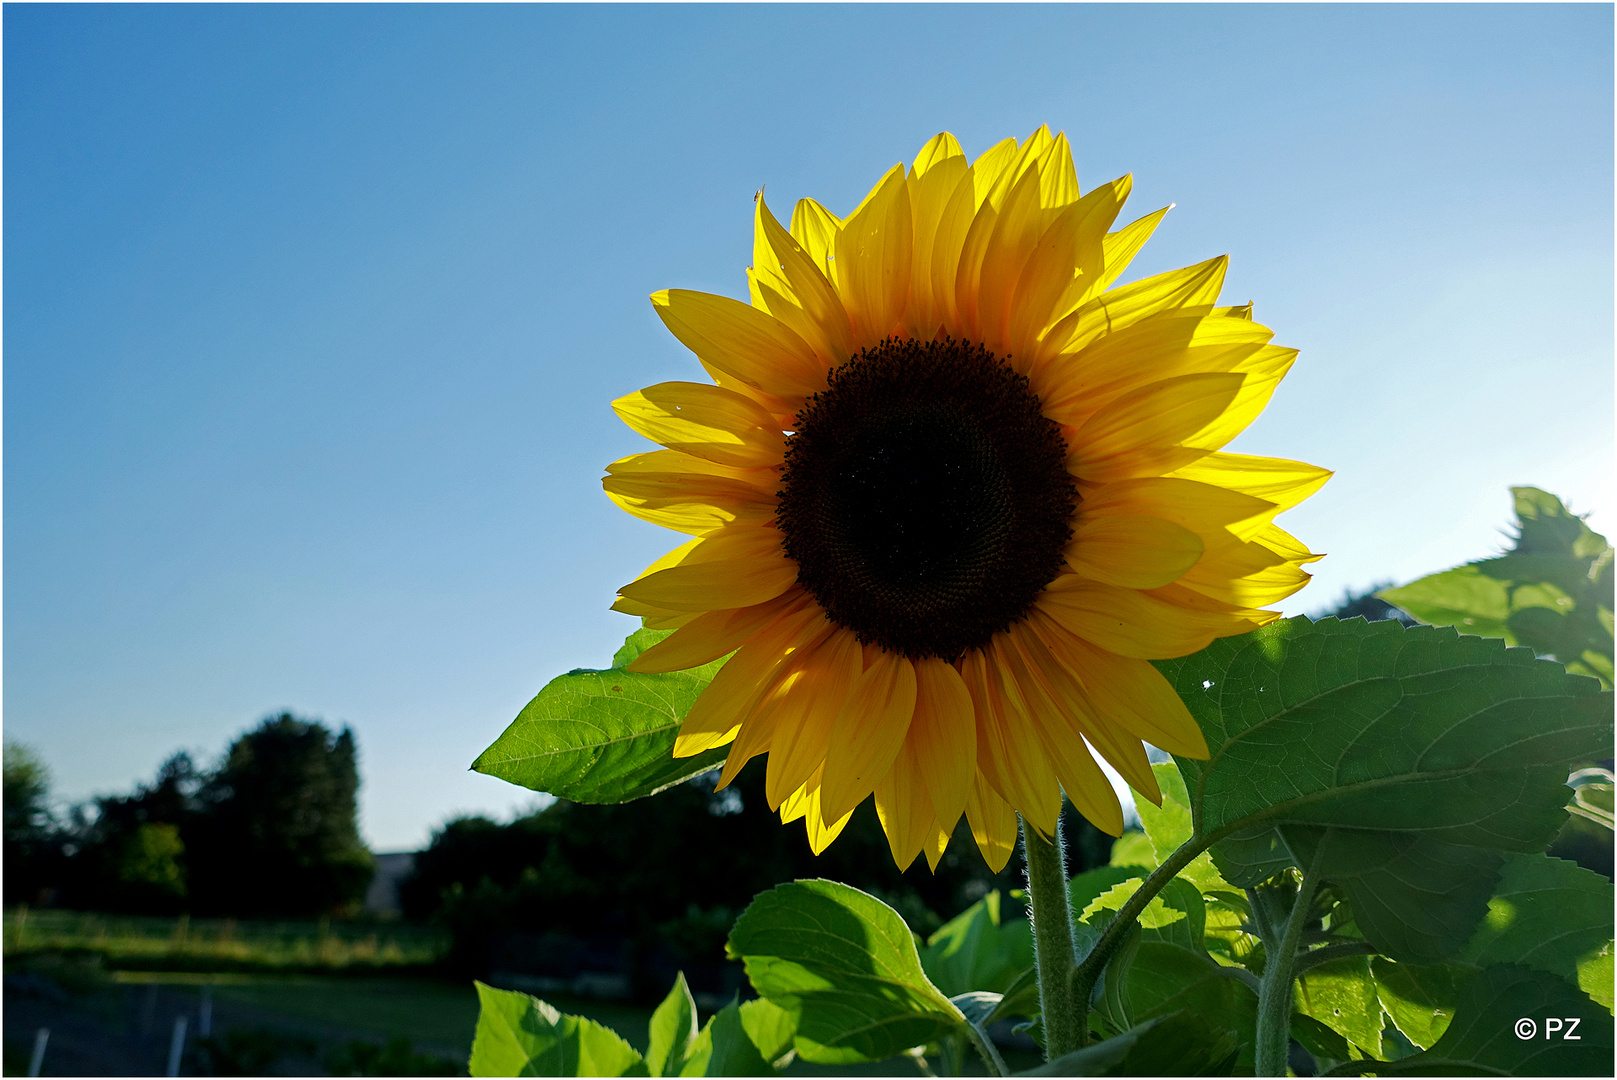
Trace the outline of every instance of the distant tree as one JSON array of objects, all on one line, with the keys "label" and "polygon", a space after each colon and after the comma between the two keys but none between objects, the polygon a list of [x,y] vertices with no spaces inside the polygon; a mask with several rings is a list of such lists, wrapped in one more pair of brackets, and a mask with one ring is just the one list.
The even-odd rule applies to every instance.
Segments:
[{"label": "distant tree", "polygon": [[4,897],[7,902],[38,902],[38,891],[48,884],[61,859],[61,846],[49,805],[50,774],[47,767],[35,752],[24,744],[6,740],[3,751],[4,861]]},{"label": "distant tree", "polygon": [[1391,586],[1391,582],[1384,582],[1372,586],[1361,593],[1345,590],[1341,599],[1334,609],[1321,613],[1315,617],[1333,616],[1343,620],[1362,616],[1369,622],[1395,620],[1406,626],[1415,625],[1417,620],[1393,605],[1379,598],[1376,593]]},{"label": "distant tree", "polygon": [[192,910],[241,915],[303,916],[356,910],[374,871],[373,859],[358,836],[356,817],[359,781],[355,740],[349,728],[334,736],[323,723],[283,714],[268,718],[232,743],[217,771],[207,777],[197,794],[198,811],[185,837]]},{"label": "distant tree", "polygon": [[63,901],[73,907],[144,914],[176,914],[188,907],[186,844],[184,839],[196,826],[202,808],[197,797],[204,780],[188,753],[181,751],[164,760],[151,784],[139,783],[129,795],[98,796],[91,808],[78,808],[70,825],[71,844],[75,851],[65,875]]},{"label": "distant tree", "polygon": [[[503,935],[515,930],[628,941],[641,958],[672,944],[690,979],[694,962],[720,962],[730,922],[757,894],[785,880],[823,877],[845,882],[884,898],[924,935],[992,888],[1007,890],[1025,884],[1019,855],[997,876],[988,870],[963,824],[933,873],[922,856],[905,872],[897,870],[872,805],[860,806],[835,844],[817,857],[810,851],[800,823],[785,827],[765,803],[763,762],[754,762],[725,791],[713,791],[716,774],[708,774],[646,799],[619,805],[588,805],[562,801],[505,825],[480,817],[456,819],[438,831],[400,891],[406,916],[438,919],[453,932],[455,965],[470,973],[485,972]],[[1067,808],[1063,825],[1072,873],[1107,862],[1112,840]],[[667,989],[662,972],[647,983]]]}]

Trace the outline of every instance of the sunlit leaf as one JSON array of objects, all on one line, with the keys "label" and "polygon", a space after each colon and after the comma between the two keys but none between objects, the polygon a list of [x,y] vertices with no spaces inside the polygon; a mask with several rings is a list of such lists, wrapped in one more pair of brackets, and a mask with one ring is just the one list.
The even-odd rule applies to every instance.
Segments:
[{"label": "sunlit leaf", "polygon": [[837,882],[814,880],[783,884],[757,897],[738,919],[727,942],[727,954],[743,961],[748,978],[759,993],[791,1013],[797,1022],[796,1049],[805,1060],[828,1064],[884,1060],[912,1047],[963,1031],[967,1022],[958,1009],[924,976],[913,935],[897,913],[874,897]]},{"label": "sunlit leaf", "polygon": [[681,971],[669,993],[653,1013],[649,1027],[649,1038],[646,1061],[652,1076],[678,1076],[698,1034],[696,1005]]},{"label": "sunlit leaf", "polygon": [[633,633],[614,659],[615,666],[604,671],[576,670],[550,681],[506,730],[473,764],[473,769],[557,797],[585,803],[619,803],[649,795],[722,764],[728,748],[719,747],[694,757],[675,759],[672,755],[673,742],[685,714],[722,665],[723,659],[691,670],[660,674],[642,674],[626,671],[624,666],[667,633],[643,629]]},{"label": "sunlit leaf", "polygon": [[649,1076],[649,1071],[641,1055],[613,1031],[589,1019],[561,1013],[546,1002],[525,994],[500,990],[476,982],[481,1008],[468,1068],[473,1077],[549,1076],[554,1077],[606,1076]]}]

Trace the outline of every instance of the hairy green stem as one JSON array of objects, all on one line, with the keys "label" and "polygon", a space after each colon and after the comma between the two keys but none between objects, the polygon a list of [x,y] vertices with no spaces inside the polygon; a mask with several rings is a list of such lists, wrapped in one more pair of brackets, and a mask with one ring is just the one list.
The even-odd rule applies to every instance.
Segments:
[{"label": "hairy green stem", "polygon": [[1186,866],[1211,844],[1219,834],[1189,840],[1147,877],[1141,885],[1124,903],[1090,951],[1073,973],[1073,999],[1081,1005],[1084,1021],[1080,1027],[1079,1048],[1087,1044],[1089,1032],[1087,1018],[1089,1001],[1102,970],[1148,903]]},{"label": "hairy green stem", "polygon": [[1023,820],[1022,830],[1039,987],[1046,1060],[1054,1060],[1081,1047],[1087,1032],[1087,1008],[1082,1009],[1075,1003],[1073,977],[1077,961],[1074,949],[1072,922],[1059,820],[1053,837],[1047,841]]},{"label": "hairy green stem", "polygon": [[1310,867],[1305,874],[1285,926],[1284,937],[1278,942],[1265,941],[1267,961],[1260,981],[1255,1050],[1255,1075],[1260,1076],[1286,1076],[1294,982],[1296,975],[1297,952],[1303,928],[1308,919],[1318,881],[1314,868]]}]

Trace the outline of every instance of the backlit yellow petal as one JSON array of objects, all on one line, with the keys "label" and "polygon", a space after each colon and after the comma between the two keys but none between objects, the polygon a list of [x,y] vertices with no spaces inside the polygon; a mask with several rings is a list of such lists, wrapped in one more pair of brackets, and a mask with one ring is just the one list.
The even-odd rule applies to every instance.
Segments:
[{"label": "backlit yellow petal", "polygon": [[878,651],[874,657],[867,656],[867,665],[842,708],[830,734],[821,794],[823,813],[832,821],[853,810],[872,790],[877,780],[886,774],[903,745],[915,710],[916,680],[913,664],[906,658]]},{"label": "backlit yellow petal", "polygon": [[907,743],[913,753],[938,820],[952,828],[962,815],[977,769],[976,724],[973,702],[965,683],[954,667],[933,657],[914,662],[917,684],[916,706]]},{"label": "backlit yellow petal", "polygon": [[782,322],[766,312],[727,297],[676,289],[659,291],[651,296],[655,311],[672,333],[706,363],[768,393],[790,398],[809,395],[823,387],[825,366],[806,342]]},{"label": "backlit yellow petal", "polygon": [[834,256],[837,267],[837,287],[854,330],[855,343],[870,347],[899,329],[908,295],[913,250],[912,218],[904,166],[895,165],[855,212],[849,216],[835,238]]},{"label": "backlit yellow petal", "polygon": [[684,720],[674,746],[673,757],[689,757],[733,740],[747,712],[766,687],[769,673],[813,637],[815,620],[824,619],[817,607],[809,606],[785,614],[740,648],[722,668],[694,704]]},{"label": "backlit yellow petal", "polygon": [[1093,645],[1065,629],[1059,622],[1036,610],[1028,624],[1065,668],[1078,673],[1098,715],[1171,754],[1205,760],[1209,754],[1202,732],[1178,695],[1157,669],[1146,661],[1122,657]]},{"label": "backlit yellow petal", "polygon": [[811,603],[808,595],[799,588],[793,588],[780,596],[753,606],[728,610],[712,610],[699,613],[679,630],[640,654],[629,666],[629,670],[644,673],[659,673],[683,670],[708,663],[728,654],[750,639],[791,607]]},{"label": "backlit yellow petal", "polygon": [[1163,518],[1128,514],[1093,514],[1086,505],[1074,529],[1074,536],[1067,550],[1067,563],[1078,573],[1093,580],[1120,587],[1146,589],[1161,586],[1177,579],[1197,563],[1205,546],[1194,532]]},{"label": "backlit yellow petal", "polygon": [[1094,644],[1118,655],[1141,659],[1164,659],[1187,655],[1205,647],[1216,637],[1239,631],[1236,620],[1213,613],[1187,610],[1144,592],[1111,586],[1070,575],[1056,578],[1040,597],[1037,606],[1065,627]]},{"label": "backlit yellow petal", "polygon": [[766,799],[772,808],[778,807],[783,799],[807,782],[824,763],[832,727],[862,670],[862,648],[852,634],[840,630],[816,644],[814,660],[816,677],[811,693],[804,693],[804,710],[794,725],[779,724],[769,758],[766,780]]},{"label": "backlit yellow petal", "polygon": [[725,464],[745,468],[766,468],[780,464],[786,442],[780,428],[767,411],[751,399],[710,384],[667,381],[614,400],[613,409],[626,424],[640,434],[667,447]]},{"label": "backlit yellow petal", "polygon": [[984,859],[991,871],[997,874],[1004,869],[1014,849],[1018,835],[1016,812],[978,774],[965,810],[975,840]]}]

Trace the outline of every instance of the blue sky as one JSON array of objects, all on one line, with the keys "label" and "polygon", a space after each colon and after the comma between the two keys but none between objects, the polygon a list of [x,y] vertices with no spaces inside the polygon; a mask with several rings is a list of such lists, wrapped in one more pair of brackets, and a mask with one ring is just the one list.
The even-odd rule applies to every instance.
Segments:
[{"label": "blue sky", "polygon": [[602,465],[644,445],[610,414],[609,399],[657,380],[701,377],[693,358],[660,327],[646,295],[677,286],[744,296],[752,194],[765,184],[778,213],[804,195],[846,213],[885,169],[947,129],[973,154],[1044,123],[1069,133],[1084,187],[1133,172],[1127,219],[1176,203],[1130,277],[1231,253],[1227,302],[1245,302],[1302,356],[1268,411],[1232,449],[1310,460],[1338,471],[1325,491],[1281,521],[1326,558],[1287,613],[1328,610],[1346,588],[1409,579],[1495,550],[1515,483],[1548,487],[1613,531],[1613,13],[1610,5],[899,7],[7,6],[4,11],[4,732],[41,750],[67,798],[124,789],[182,746],[212,760],[238,731],[281,707],[355,727],[363,754],[363,832],[379,850],[414,846],[455,810],[509,811],[532,795],[464,770],[551,675],[605,661],[633,623],[607,611],[615,590],[676,538],[613,509],[598,488]]}]

